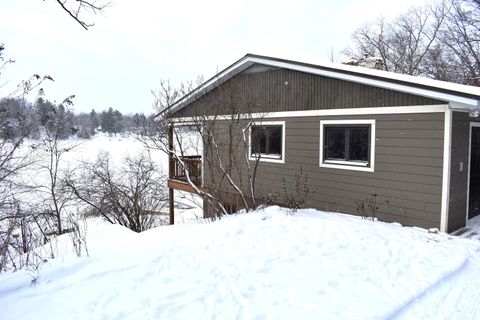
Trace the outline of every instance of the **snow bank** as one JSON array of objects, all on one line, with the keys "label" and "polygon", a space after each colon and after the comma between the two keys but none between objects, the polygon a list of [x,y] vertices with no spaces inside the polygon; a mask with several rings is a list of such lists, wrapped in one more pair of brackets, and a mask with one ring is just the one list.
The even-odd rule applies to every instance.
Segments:
[{"label": "snow bank", "polygon": [[52,259],[42,270],[35,286],[31,286],[28,275],[24,272],[0,275],[0,319],[6,319],[120,319],[163,319],[262,318],[281,319],[304,318],[353,318],[358,319],[387,318],[396,314],[438,282],[459,270],[468,258],[479,249],[480,242],[429,233],[421,229],[363,220],[357,217],[303,209],[293,216],[283,209],[271,207],[252,213],[228,217],[213,223],[193,223],[159,228],[136,234],[119,226],[97,224],[89,226],[87,239],[90,257],[75,258],[66,248],[63,258]]}]

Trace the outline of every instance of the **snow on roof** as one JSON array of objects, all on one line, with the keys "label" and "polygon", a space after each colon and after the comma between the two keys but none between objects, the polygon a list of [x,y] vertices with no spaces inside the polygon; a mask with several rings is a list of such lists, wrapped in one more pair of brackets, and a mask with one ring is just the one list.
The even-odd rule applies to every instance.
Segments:
[{"label": "snow on roof", "polygon": [[[475,96],[480,100],[480,87],[471,86],[427,78],[428,77],[415,76],[375,69],[362,68],[341,64],[327,63],[329,64],[323,64],[324,67],[334,68],[345,71],[366,75],[379,77],[391,80],[395,80],[404,82],[408,82],[412,84],[421,85],[444,90]],[[370,58],[375,59],[382,59],[380,58]]]},{"label": "snow on roof", "polygon": [[252,54],[247,54],[242,58],[226,68],[172,105],[170,109],[172,112],[176,112],[227,80],[240,73],[254,64],[258,64],[287,69],[333,78],[369,85],[422,96],[448,101],[453,109],[480,110],[480,87],[469,86],[421,77],[395,73],[376,69],[372,69],[342,64],[331,63],[313,64],[271,57]]}]

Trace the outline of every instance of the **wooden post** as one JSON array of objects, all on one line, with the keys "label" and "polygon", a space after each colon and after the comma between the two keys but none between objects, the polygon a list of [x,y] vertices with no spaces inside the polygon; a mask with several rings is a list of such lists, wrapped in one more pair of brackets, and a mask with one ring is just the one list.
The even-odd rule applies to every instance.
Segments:
[{"label": "wooden post", "polygon": [[169,188],[169,221],[170,225],[173,225],[174,223],[174,190],[173,188]]},{"label": "wooden post", "polygon": [[[169,151],[173,151],[173,125],[169,125],[168,130],[168,143],[169,155],[168,153],[169,159],[169,180],[173,177],[175,169],[175,161],[171,152]],[[169,221],[170,225],[174,225],[174,189],[170,187],[169,188]]]}]

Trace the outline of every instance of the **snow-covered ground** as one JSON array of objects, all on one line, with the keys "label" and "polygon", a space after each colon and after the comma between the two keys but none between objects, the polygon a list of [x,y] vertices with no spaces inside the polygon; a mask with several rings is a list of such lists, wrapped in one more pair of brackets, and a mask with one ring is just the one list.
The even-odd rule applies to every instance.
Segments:
[{"label": "snow-covered ground", "polygon": [[[137,156],[140,152],[146,152],[144,145],[133,136],[109,136],[105,134],[99,133],[91,139],[79,139],[75,138],[59,141],[59,149],[63,149],[67,148],[71,150],[63,153],[59,162],[59,180],[66,171],[75,169],[83,162],[94,162],[101,151],[109,154],[114,165],[120,165],[125,158]],[[48,186],[50,182],[48,172],[45,167],[48,165],[50,155],[45,147],[37,147],[32,155],[35,160],[30,166],[23,168],[20,175],[16,177],[20,184],[32,187],[44,186]],[[150,153],[151,158],[161,171],[167,170],[167,156],[162,152],[157,150]],[[34,140],[25,140],[19,150],[19,154],[26,154],[32,152],[32,146],[36,146],[40,145],[40,141]],[[29,202],[33,202],[41,200],[42,196],[42,192],[32,192],[29,190],[28,194],[22,194],[19,199]]]},{"label": "snow-covered ground", "polygon": [[[42,265],[39,273],[29,270],[0,274],[0,319],[228,319],[232,318],[303,319],[480,319],[480,216],[470,221],[468,230],[459,237],[442,234],[432,234],[420,228],[404,228],[399,225],[368,221],[352,216],[301,209],[296,215],[289,214],[288,210],[272,207],[252,213],[230,216],[215,222],[202,221],[198,198],[176,191],[176,221],[182,224],[161,227],[137,234],[117,225],[110,225],[98,220],[89,220],[87,237],[89,256],[76,257],[68,234],[51,242],[57,257]],[[100,135],[91,140],[74,140],[65,143],[80,144],[63,158],[62,169],[74,168],[80,161],[93,161],[100,150],[108,151],[116,164],[128,156],[134,156],[143,150],[143,145],[132,137],[111,137]],[[160,151],[150,154],[158,166],[166,169],[167,157]],[[25,171],[23,176],[36,181],[43,179],[40,171]]]},{"label": "snow-covered ground", "polygon": [[90,221],[87,237],[90,256],[77,258],[71,250],[68,235],[60,236],[57,245],[61,254],[44,265],[34,283],[27,271],[0,274],[0,319],[241,319],[382,319],[395,317],[403,319],[480,319],[480,242],[442,234],[432,234],[423,229],[402,227],[396,224],[369,221],[352,216],[308,210],[301,210],[293,216],[285,209],[271,207],[251,213],[231,216],[215,222],[195,222],[161,227],[137,234],[119,226]]},{"label": "snow-covered ground", "polygon": [[[100,152],[106,152],[110,156],[113,166],[120,167],[123,161],[128,157],[133,158],[137,156],[141,153],[148,153],[153,162],[161,174],[167,175],[168,167],[168,158],[165,152],[159,150],[147,149],[144,144],[132,135],[123,135],[111,136],[102,133],[98,133],[91,139],[78,139],[74,138],[60,142],[61,148],[69,148],[71,150],[62,154],[59,165],[59,180],[66,171],[75,169],[83,162],[94,162],[97,158]],[[23,185],[27,185],[36,189],[17,194],[17,198],[31,205],[42,203],[45,197],[48,197],[49,178],[48,173],[44,167],[49,155],[43,148],[38,148],[35,158],[45,160],[37,162],[23,170],[20,176],[18,176],[18,182]],[[202,201],[198,198],[188,193],[176,191],[175,193],[176,207],[176,221],[180,221],[195,219],[202,216],[201,209]],[[19,152],[27,152],[31,151],[31,145],[36,145],[40,142],[33,140],[26,140]],[[196,142],[197,141],[187,135],[186,138]],[[194,208],[197,210],[189,210]]]},{"label": "snow-covered ground", "polygon": [[[168,161],[167,155],[163,152],[159,150],[147,150],[142,142],[137,139],[133,136],[109,136],[106,134],[99,133],[91,139],[72,139],[59,141],[60,149],[67,148],[71,150],[62,154],[59,164],[60,173],[73,169],[83,162],[94,162],[97,158],[100,152],[106,152],[111,158],[114,165],[120,165],[125,158],[129,157],[133,158],[143,152],[149,152],[152,160],[158,167],[162,171],[166,173]],[[48,180],[46,172],[42,172],[41,165],[45,166],[46,161],[37,161],[36,163],[22,171],[21,177],[33,180]],[[31,149],[31,145],[38,145],[40,141],[32,140],[26,140],[19,152],[27,152]],[[49,158],[49,153],[43,148],[38,148],[37,152],[35,156],[38,160]]]},{"label": "snow-covered ground", "polygon": [[[445,279],[426,292],[400,314],[399,318],[410,319],[480,319],[480,254],[477,250],[465,263],[461,269]],[[476,216],[468,221],[466,232],[459,232],[463,238],[475,239],[480,242],[480,216]],[[431,310],[425,307],[431,305]]]}]

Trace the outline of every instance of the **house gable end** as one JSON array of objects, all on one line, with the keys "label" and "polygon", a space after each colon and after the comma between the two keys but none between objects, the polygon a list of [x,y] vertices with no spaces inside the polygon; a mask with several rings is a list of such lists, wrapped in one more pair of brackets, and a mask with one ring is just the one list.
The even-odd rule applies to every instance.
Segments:
[{"label": "house gable end", "polygon": [[300,111],[357,108],[430,105],[447,104],[441,100],[392,90],[359,83],[282,68],[274,68],[262,65],[253,65],[208,92],[170,116],[175,117],[187,117],[205,115],[224,115],[234,113],[266,113],[288,111]]},{"label": "house gable end", "polygon": [[237,61],[201,85],[190,93],[180,99],[169,108],[170,116],[176,116],[177,112],[232,78],[240,74],[257,73],[278,69],[282,69],[301,72],[307,74],[325,77],[394,91],[432,99],[449,103],[452,108],[470,111],[480,111],[480,88],[424,78],[359,67],[350,66],[339,64],[331,64],[317,65],[282,59],[248,54],[241,59]]}]

